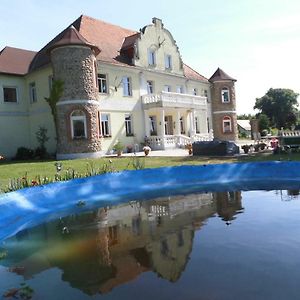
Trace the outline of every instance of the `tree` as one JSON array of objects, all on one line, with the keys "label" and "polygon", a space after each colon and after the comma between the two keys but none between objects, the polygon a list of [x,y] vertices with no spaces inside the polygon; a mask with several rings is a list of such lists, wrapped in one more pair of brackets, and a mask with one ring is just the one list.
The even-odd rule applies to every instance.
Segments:
[{"label": "tree", "polygon": [[257,109],[268,117],[272,125],[279,129],[282,127],[287,127],[291,125],[291,114],[296,112],[298,104],[297,100],[298,94],[293,91],[294,90],[288,89],[275,89],[271,88],[263,97],[257,98],[255,104],[254,109]]},{"label": "tree", "polygon": [[240,114],[242,115],[238,115],[237,118],[239,120],[250,120],[255,118],[255,116],[250,114]]},{"label": "tree", "polygon": [[57,118],[57,109],[56,105],[63,93],[63,89],[64,83],[62,80],[54,80],[52,84],[52,89],[51,87],[50,96],[47,98],[46,96],[45,99],[50,107],[54,122],[56,137],[58,137]]},{"label": "tree", "polygon": [[261,134],[262,136],[264,131],[269,131],[270,122],[268,116],[264,114],[259,114],[258,118],[259,122],[258,120],[259,126],[259,130]]}]

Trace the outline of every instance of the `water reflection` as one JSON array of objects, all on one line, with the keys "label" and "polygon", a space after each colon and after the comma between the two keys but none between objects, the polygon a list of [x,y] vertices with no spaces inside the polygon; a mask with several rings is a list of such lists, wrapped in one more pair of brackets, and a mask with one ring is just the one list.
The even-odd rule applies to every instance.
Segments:
[{"label": "water reflection", "polygon": [[208,218],[218,216],[228,225],[243,211],[241,196],[241,192],[225,192],[221,193],[193,194],[182,196],[175,196],[146,201],[134,201],[114,207],[106,207],[90,212],[77,215],[73,215],[21,232],[6,242],[7,257],[0,262],[7,267],[10,271],[29,279],[45,270],[57,267],[62,270],[62,280],[67,282],[73,287],[80,290],[89,295],[94,295],[98,293],[107,293],[115,287],[131,281],[144,272],[153,271],[160,277],[172,282],[177,281],[181,276],[188,262],[193,245],[195,231],[200,230]]}]

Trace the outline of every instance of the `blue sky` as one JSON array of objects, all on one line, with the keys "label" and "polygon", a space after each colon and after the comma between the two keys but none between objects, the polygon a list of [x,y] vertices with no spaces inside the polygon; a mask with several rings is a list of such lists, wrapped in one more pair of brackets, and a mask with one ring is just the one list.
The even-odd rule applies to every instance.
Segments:
[{"label": "blue sky", "polygon": [[83,14],[137,31],[145,25],[149,24],[154,16],[162,19],[165,26],[172,34],[177,43],[184,62],[192,67],[203,75],[209,78],[218,67],[222,68],[227,73],[238,80],[236,84],[237,104],[238,113],[253,113],[255,98],[263,96],[269,88],[291,88],[296,92],[300,93],[300,0],[213,0],[209,1],[195,0],[180,1],[176,0],[153,0],[149,2],[132,0],[122,1],[105,1],[87,0],[83,1],[57,0],[48,1],[34,0],[1,0],[0,37],[0,49],[7,45],[32,50],[38,50],[79,16]]}]

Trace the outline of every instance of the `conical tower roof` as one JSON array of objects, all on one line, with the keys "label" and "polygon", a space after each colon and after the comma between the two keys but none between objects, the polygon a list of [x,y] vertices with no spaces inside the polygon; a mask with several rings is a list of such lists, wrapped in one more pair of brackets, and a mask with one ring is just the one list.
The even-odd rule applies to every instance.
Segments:
[{"label": "conical tower roof", "polygon": [[233,78],[224,72],[222,69],[218,68],[215,72],[211,77],[209,80],[209,81],[213,83],[213,82],[220,81],[228,80],[232,81],[236,81],[237,80]]},{"label": "conical tower roof", "polygon": [[68,27],[61,35],[59,39],[47,50],[51,51],[55,48],[63,46],[72,45],[87,46],[91,48],[97,56],[101,51],[97,46],[90,43],[78,32],[76,28],[72,25],[73,26]]}]

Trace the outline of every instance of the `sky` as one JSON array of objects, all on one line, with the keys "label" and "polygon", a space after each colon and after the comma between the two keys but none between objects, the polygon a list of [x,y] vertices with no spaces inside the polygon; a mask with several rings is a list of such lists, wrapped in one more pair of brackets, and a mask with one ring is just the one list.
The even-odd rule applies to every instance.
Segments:
[{"label": "sky", "polygon": [[157,17],[163,20],[165,28],[169,30],[175,39],[184,62],[204,76],[209,78],[218,67],[237,80],[236,87],[237,110],[238,114],[254,113],[253,107],[256,98],[261,97],[271,88],[289,88],[300,94],[300,0],[294,0],[194,0],[151,0],[150,2],[133,0],[122,1],[114,0],[107,1],[93,0],[78,1],[62,0],[43,1],[39,0],[1,0],[0,37],[0,50],[7,46],[37,51],[64,29],[82,14],[130,29],[138,31],[142,27],[151,23],[153,17]]}]

